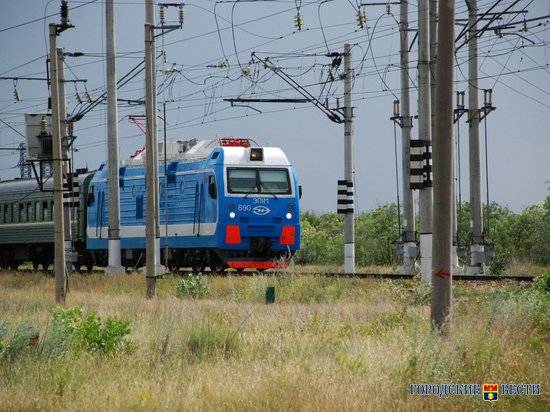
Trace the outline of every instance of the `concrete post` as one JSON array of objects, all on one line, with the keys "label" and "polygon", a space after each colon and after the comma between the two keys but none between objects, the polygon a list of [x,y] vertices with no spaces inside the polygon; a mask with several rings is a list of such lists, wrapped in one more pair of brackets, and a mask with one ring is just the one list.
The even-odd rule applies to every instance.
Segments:
[{"label": "concrete post", "polygon": [[[345,158],[344,169],[344,176],[348,184],[353,184],[354,179],[353,158],[353,118],[352,95],[353,70],[351,67],[351,48],[350,44],[344,44],[344,69],[345,73],[344,86],[344,154]],[[344,218],[344,257],[345,255],[344,269],[345,273],[355,273],[355,237],[354,228],[355,206],[353,201],[354,197],[352,194],[352,201],[348,208]]]},{"label": "concrete post", "polygon": [[482,210],[481,199],[481,171],[479,129],[478,75],[477,40],[477,25],[475,24],[477,19],[477,0],[470,0],[470,5],[468,17],[468,22],[470,29],[468,33],[468,100],[469,140],[470,200],[472,242],[470,252],[470,265],[467,269],[468,274],[478,274],[483,272],[483,266],[485,262]]},{"label": "concrete post", "polygon": [[109,201],[108,210],[109,223],[108,236],[108,266],[105,272],[109,275],[115,275],[124,274],[125,270],[121,263],[120,222],[119,156],[118,131],[117,91],[116,84],[117,78],[116,73],[115,42],[115,21],[113,0],[106,0],[105,6],[106,24],[106,74],[107,96],[107,147],[108,169],[108,197]]},{"label": "concrete post", "polygon": [[[428,0],[418,0],[418,105],[419,127],[419,140],[425,141],[428,146],[431,141],[430,87],[430,74],[429,35],[429,5]],[[423,187],[419,192],[420,236],[421,274],[423,281],[429,282],[431,277],[432,221],[432,187]]]},{"label": "concrete post", "polygon": [[437,330],[447,334],[451,313],[452,285],[451,265],[452,229],[451,219],[452,211],[452,203],[453,153],[452,144],[453,106],[452,108],[453,86],[454,24],[454,0],[440,0],[439,16],[436,77],[438,81],[436,96],[437,108],[435,133],[433,143],[434,208],[433,213],[434,232],[432,256],[432,289],[431,314],[432,326]]},{"label": "concrete post", "polygon": [[410,187],[410,146],[412,123],[412,118],[410,115],[410,89],[409,66],[408,22],[408,2],[405,0],[400,1],[400,22],[399,26],[400,34],[400,62],[401,70],[400,74],[401,92],[401,115],[402,121],[401,125],[402,143],[402,193],[403,215],[403,231],[402,235],[403,249],[403,264],[399,272],[406,274],[413,274],[415,270],[415,264],[417,252],[415,229],[415,217],[414,210],[413,191]]},{"label": "concrete post", "polygon": [[66,276],[64,219],[63,200],[63,180],[62,149],[60,115],[59,88],[59,79],[58,74],[59,62],[56,45],[57,35],[57,28],[56,24],[49,24],[49,43],[51,91],[52,123],[53,166],[54,198],[53,212],[54,222],[54,262],[55,284],[55,300],[57,304],[65,305],[66,289]]}]

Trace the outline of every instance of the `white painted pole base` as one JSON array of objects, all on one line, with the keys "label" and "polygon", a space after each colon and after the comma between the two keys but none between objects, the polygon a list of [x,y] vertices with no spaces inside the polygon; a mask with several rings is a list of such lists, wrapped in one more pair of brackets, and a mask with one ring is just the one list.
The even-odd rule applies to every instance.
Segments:
[{"label": "white painted pole base", "polygon": [[457,246],[453,244],[452,249],[452,254],[451,256],[452,260],[451,269],[452,275],[459,274],[462,270],[459,264],[458,256],[457,251]]},{"label": "white painted pole base", "polygon": [[345,260],[344,263],[344,272],[350,274],[356,273],[355,272],[355,244],[353,243],[349,243],[344,245]]},{"label": "white painted pole base", "polygon": [[108,239],[108,265],[105,270],[105,274],[111,276],[122,275],[126,273],[125,268],[121,264],[121,258],[120,239]]},{"label": "white painted pole base", "polygon": [[156,276],[160,276],[166,273],[167,271],[165,266],[160,263],[161,261],[160,240],[160,238],[155,238],[155,242],[156,272]]},{"label": "white painted pole base", "polygon": [[420,234],[420,244],[421,266],[421,280],[429,283],[431,282],[432,264],[432,233],[426,234]]},{"label": "white painted pole base", "polygon": [[476,244],[472,244],[470,248],[470,264],[467,268],[467,275],[477,275],[483,273],[483,266],[485,262],[485,254],[484,245]]},{"label": "white painted pole base", "polygon": [[400,274],[407,274],[414,275],[415,269],[415,264],[417,253],[418,248],[415,242],[407,242],[403,244],[403,264],[400,268]]}]

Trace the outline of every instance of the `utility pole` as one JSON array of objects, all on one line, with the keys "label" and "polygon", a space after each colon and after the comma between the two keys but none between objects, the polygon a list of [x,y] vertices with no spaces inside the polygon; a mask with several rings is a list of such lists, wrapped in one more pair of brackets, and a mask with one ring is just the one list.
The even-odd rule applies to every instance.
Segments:
[{"label": "utility pole", "polygon": [[453,127],[453,109],[452,105],[453,85],[454,27],[454,0],[439,0],[439,15],[436,76],[438,83],[436,95],[437,110],[436,115],[436,123],[433,146],[434,204],[433,215],[434,231],[433,243],[431,319],[433,328],[447,334],[451,314],[452,282],[451,265],[452,230],[451,225],[452,201],[453,157],[452,139]]},{"label": "utility pole", "polygon": [[65,83],[63,61],[64,63],[63,49],[57,48],[57,55],[58,100],[61,147],[61,152],[63,180],[63,209],[64,213],[63,217],[64,225],[64,241],[65,255],[66,273],[71,272],[72,267],[73,255],[71,225],[71,209],[73,197],[73,187],[69,182],[71,178],[70,175],[70,169],[67,161],[68,157],[68,148],[69,144],[68,140],[66,112],[65,92],[64,83]]},{"label": "utility pole", "polygon": [[344,85],[344,177],[346,181],[347,189],[348,208],[344,218],[344,257],[345,255],[344,269],[345,273],[355,273],[355,241],[354,222],[355,218],[354,197],[354,188],[353,184],[354,180],[353,155],[353,118],[352,95],[353,70],[351,67],[351,45],[347,43],[344,46],[344,72],[345,72]]},{"label": "utility pole", "polygon": [[399,26],[400,34],[400,62],[401,70],[400,74],[401,92],[401,110],[394,109],[394,116],[401,111],[401,120],[400,124],[401,128],[402,144],[402,174],[403,230],[401,241],[403,249],[403,265],[400,270],[403,274],[413,274],[415,269],[415,263],[417,252],[415,226],[415,221],[413,191],[411,187],[411,165],[410,152],[412,121],[410,114],[410,94],[409,61],[408,26],[408,0],[400,0],[400,22]]},{"label": "utility pole", "polygon": [[153,0],[146,0],[145,5],[146,12],[145,33],[145,78],[146,100],[146,184],[147,198],[146,239],[146,280],[147,286],[146,297],[150,299],[154,297],[156,293],[157,259],[156,247],[160,242],[157,243],[157,222],[158,215],[157,211],[158,197],[156,193],[158,189],[158,184],[156,156],[157,147],[156,124],[155,89],[154,85],[155,77],[154,65],[155,59],[154,26],[154,5]]},{"label": "utility pole", "polygon": [[55,299],[57,304],[64,305],[66,294],[66,276],[64,219],[63,200],[63,169],[61,133],[60,114],[58,65],[59,61],[57,51],[57,41],[58,29],[57,25],[53,23],[49,25],[49,47],[51,85],[52,137],[53,172],[54,190],[53,196],[54,198],[53,212],[54,218],[54,261],[55,283]]},{"label": "utility pole", "polygon": [[423,184],[419,191],[420,237],[421,275],[423,281],[429,282],[431,278],[432,255],[432,203],[431,156],[430,150],[431,142],[430,86],[430,67],[429,38],[429,5],[428,0],[418,0],[418,111],[419,123],[418,140],[423,143],[423,155],[424,159],[423,178]]},{"label": "utility pole", "polygon": [[106,0],[105,6],[106,26],[106,67],[107,103],[107,145],[108,151],[107,155],[108,159],[108,196],[109,202],[108,215],[109,219],[108,238],[108,266],[105,272],[109,275],[125,274],[125,271],[121,264],[120,221],[119,157],[118,132],[117,91],[116,85],[117,79],[116,73],[115,42],[115,24],[114,5],[113,0]]},{"label": "utility pole", "polygon": [[468,274],[478,274],[483,272],[483,266],[485,262],[483,227],[481,199],[481,185],[479,127],[478,76],[477,41],[477,0],[469,0],[468,21],[469,28],[468,37],[468,102],[469,142],[470,199],[472,243],[470,249],[470,265],[467,269]]},{"label": "utility pole", "polygon": [[152,74],[151,87],[153,111],[152,128],[154,131],[154,149],[153,153],[155,165],[154,172],[154,181],[156,182],[156,186],[154,194],[155,198],[155,245],[156,267],[156,274],[160,275],[164,273],[165,267],[161,265],[160,232],[160,199],[158,191],[159,185],[158,164],[159,166],[158,156],[157,123],[157,114],[156,110],[157,106],[156,77],[155,39],[154,33],[155,27],[155,0],[145,0],[145,21],[151,25],[151,37],[152,41],[151,52],[151,62],[150,60]]}]

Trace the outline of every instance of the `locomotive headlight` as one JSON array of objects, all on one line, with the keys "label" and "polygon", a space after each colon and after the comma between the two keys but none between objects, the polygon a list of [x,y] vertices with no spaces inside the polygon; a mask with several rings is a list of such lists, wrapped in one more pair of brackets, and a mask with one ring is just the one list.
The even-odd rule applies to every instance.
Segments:
[{"label": "locomotive headlight", "polygon": [[232,219],[236,217],[236,216],[235,212],[231,211],[229,214],[229,217]]},{"label": "locomotive headlight", "polygon": [[288,212],[286,214],[286,218],[290,220],[292,217],[292,213]]}]

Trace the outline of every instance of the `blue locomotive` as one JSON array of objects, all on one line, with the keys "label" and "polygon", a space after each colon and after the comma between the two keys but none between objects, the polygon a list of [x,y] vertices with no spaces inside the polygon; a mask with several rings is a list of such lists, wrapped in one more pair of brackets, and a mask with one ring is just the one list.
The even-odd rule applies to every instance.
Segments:
[{"label": "blue locomotive", "polygon": [[[254,147],[249,139],[225,138],[202,141],[177,141],[162,149],[167,150],[167,161],[159,167],[159,218],[158,233],[161,251],[161,261],[173,271],[187,266],[199,272],[207,267],[214,271],[222,271],[229,267],[239,270],[249,268],[261,270],[285,266],[300,246],[299,200],[301,191],[294,169],[281,149],[272,147]],[[77,266],[107,266],[108,252],[108,202],[107,171],[104,164],[97,171],[79,177],[79,206],[73,223],[78,256]],[[123,163],[120,169],[120,231],[123,266],[134,267],[145,265],[145,218],[147,214],[144,159],[147,153],[140,151]],[[41,244],[41,250],[53,250],[53,246]],[[10,260],[21,261],[28,260],[19,252],[19,257]],[[2,244],[2,230],[4,225],[0,224],[0,247]],[[22,247],[32,253],[33,245]]]}]

